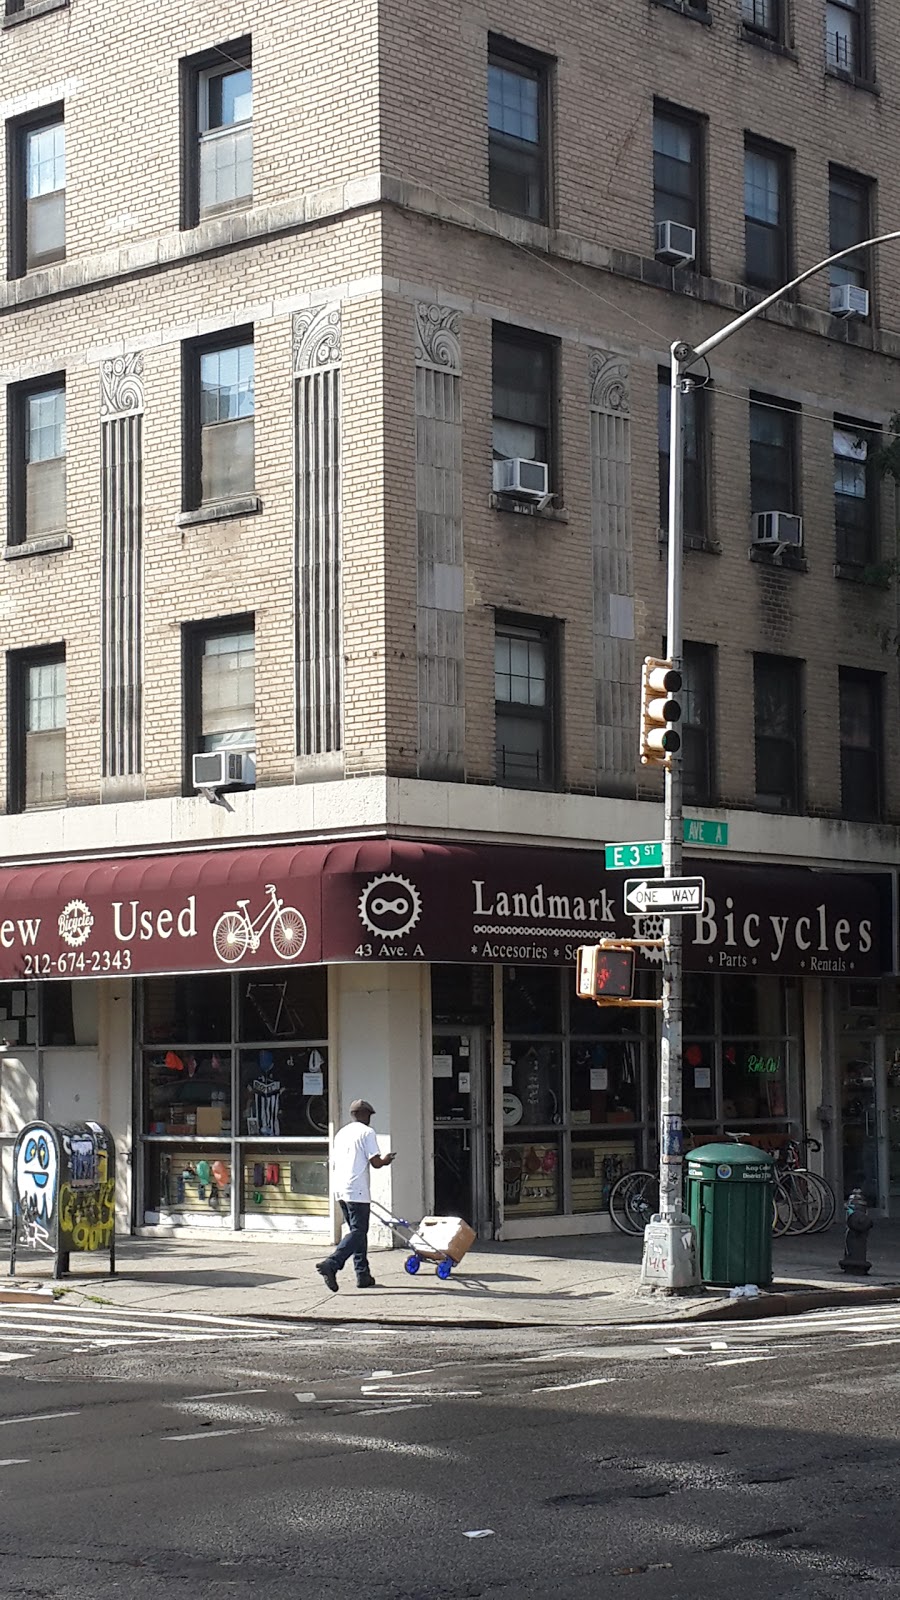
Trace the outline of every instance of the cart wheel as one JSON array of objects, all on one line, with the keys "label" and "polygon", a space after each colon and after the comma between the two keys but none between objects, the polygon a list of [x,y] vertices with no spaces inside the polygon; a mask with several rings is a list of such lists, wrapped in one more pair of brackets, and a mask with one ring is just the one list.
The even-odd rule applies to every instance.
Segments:
[{"label": "cart wheel", "polygon": [[450,1277],[453,1264],[451,1260],[444,1260],[437,1265],[436,1272],[439,1279],[446,1280]]},{"label": "cart wheel", "polygon": [[414,1276],[419,1270],[421,1264],[419,1258],[414,1255],[407,1257],[404,1263],[406,1272]]}]

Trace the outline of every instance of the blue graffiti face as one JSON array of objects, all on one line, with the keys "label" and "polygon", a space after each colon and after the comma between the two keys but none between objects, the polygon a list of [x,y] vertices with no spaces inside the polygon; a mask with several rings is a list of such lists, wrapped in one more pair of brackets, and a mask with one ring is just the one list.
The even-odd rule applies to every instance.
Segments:
[{"label": "blue graffiti face", "polygon": [[57,1180],[57,1156],[55,1143],[47,1130],[35,1129],[30,1131],[19,1147],[16,1164],[16,1188],[20,1203],[24,1209],[32,1211],[44,1220],[48,1219],[54,1205]]}]

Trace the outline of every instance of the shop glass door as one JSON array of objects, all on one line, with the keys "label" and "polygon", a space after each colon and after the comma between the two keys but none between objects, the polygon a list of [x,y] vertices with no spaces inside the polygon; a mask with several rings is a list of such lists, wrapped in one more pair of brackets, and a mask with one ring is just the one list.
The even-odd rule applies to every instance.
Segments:
[{"label": "shop glass door", "polygon": [[[840,1038],[840,1073],[842,1128],[843,1183],[845,1199],[854,1188],[861,1188],[870,1206],[883,1207],[885,1198],[882,1177],[881,1138],[884,1119],[879,1114],[877,1039],[873,1036],[857,1036]],[[900,1122],[896,1129],[900,1136]]]},{"label": "shop glass door", "polygon": [[885,1113],[887,1144],[887,1182],[890,1216],[900,1216],[900,1034],[888,1034],[885,1038]]},{"label": "shop glass door", "polygon": [[432,1055],[434,1139],[434,1206],[436,1215],[462,1216],[483,1236],[491,1237],[493,1222],[493,1197],[492,1170],[488,1160],[491,1127],[487,1042],[484,1030],[470,1027],[463,1031],[434,1033]]}]

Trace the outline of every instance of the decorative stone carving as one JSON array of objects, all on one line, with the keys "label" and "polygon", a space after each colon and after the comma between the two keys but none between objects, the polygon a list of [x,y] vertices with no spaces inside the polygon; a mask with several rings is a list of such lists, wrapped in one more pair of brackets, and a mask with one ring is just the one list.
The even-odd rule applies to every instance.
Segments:
[{"label": "decorative stone carving", "polygon": [[296,377],[305,372],[341,365],[341,306],[322,305],[294,314],[292,321],[293,345],[293,369]]},{"label": "decorative stone carving", "polygon": [[105,360],[101,364],[101,416],[105,421],[116,416],[139,414],[144,411],[144,391],[143,382],[144,360],[142,352]]},{"label": "decorative stone carving", "polygon": [[425,365],[456,374],[461,374],[460,312],[435,304],[418,303],[415,308],[416,326],[415,360],[418,365]]},{"label": "decorative stone carving", "polygon": [[603,352],[595,352],[590,355],[589,366],[590,404],[592,409],[625,417],[630,414],[629,384],[629,370],[627,362],[621,357]]}]

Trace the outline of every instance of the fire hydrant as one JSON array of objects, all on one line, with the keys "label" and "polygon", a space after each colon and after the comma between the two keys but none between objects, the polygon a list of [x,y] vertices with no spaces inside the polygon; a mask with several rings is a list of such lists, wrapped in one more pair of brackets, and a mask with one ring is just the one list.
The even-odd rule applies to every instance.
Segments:
[{"label": "fire hydrant", "polygon": [[867,1257],[867,1236],[873,1225],[865,1195],[858,1187],[851,1194],[846,1206],[846,1221],[845,1252],[838,1264],[843,1271],[862,1275],[870,1272],[871,1264]]}]

